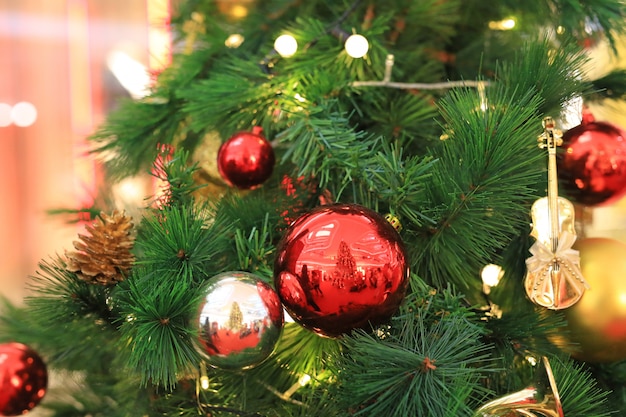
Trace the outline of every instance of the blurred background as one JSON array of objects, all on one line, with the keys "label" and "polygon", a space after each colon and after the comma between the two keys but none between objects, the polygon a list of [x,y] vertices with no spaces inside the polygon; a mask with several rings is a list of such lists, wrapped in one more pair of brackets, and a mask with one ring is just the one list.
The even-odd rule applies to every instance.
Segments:
[{"label": "blurred background", "polygon": [[[81,230],[80,223],[69,224],[69,216],[50,215],[47,211],[62,208],[78,208],[91,206],[99,190],[111,186],[104,182],[101,170],[93,157],[89,156],[86,138],[98,126],[120,97],[140,97],[152,76],[169,62],[171,38],[168,28],[171,7],[170,0],[0,0],[0,199],[0,294],[19,304],[26,292],[25,285],[26,278],[35,272],[39,260],[72,249],[72,242]],[[137,200],[129,203],[140,206],[144,196],[149,193],[149,185],[144,178],[117,186],[116,198]]]},{"label": "blurred background", "polygon": [[[106,183],[96,160],[88,154],[87,136],[94,131],[121,97],[140,98],[153,78],[170,60],[172,36],[167,26],[175,4],[170,0],[0,0],[0,199],[0,294],[19,304],[27,291],[25,284],[29,275],[35,273],[39,260],[72,249],[72,242],[82,230],[80,223],[68,223],[68,216],[52,215],[48,211],[61,208],[83,208],[92,206],[101,190],[112,188]],[[608,206],[582,210],[586,235],[610,237],[626,241],[626,198]],[[111,194],[119,207],[139,207],[153,189],[148,175],[116,184]],[[603,74],[613,67],[626,67],[626,48],[623,39],[618,46],[622,60],[616,59],[604,44],[589,45],[591,75]],[[626,109],[610,103],[601,109],[591,108],[597,120],[607,121],[626,128]],[[574,109],[569,125],[561,128],[573,127],[580,122],[579,110]]]}]

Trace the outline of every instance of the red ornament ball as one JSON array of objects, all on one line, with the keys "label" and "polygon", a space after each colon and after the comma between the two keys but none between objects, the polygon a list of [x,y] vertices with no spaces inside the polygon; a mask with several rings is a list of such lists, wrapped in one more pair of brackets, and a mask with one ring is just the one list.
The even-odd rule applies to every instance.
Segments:
[{"label": "red ornament ball", "polygon": [[563,138],[563,152],[559,152],[558,165],[558,171],[563,189],[574,202],[588,206],[607,205],[615,202],[626,194],[626,131],[612,124],[604,122],[596,122],[589,111],[584,111],[582,123],[564,133]]},{"label": "red ornament ball", "polygon": [[270,143],[264,138],[262,128],[257,126],[253,128],[252,132],[239,132],[232,136],[224,143],[220,147],[218,151],[217,162],[218,170],[223,179],[230,185],[242,189],[252,189],[256,188],[266,181],[272,174],[275,161],[275,157],[273,149]]},{"label": "red ornament ball", "polygon": [[204,355],[208,363],[217,368],[233,370],[247,369],[256,366],[268,358],[273,351],[282,331],[284,320],[283,308],[275,291],[258,276],[244,271],[231,271],[216,275],[210,280],[196,320],[200,333],[200,353]]},{"label": "red ornament ball", "polygon": [[290,227],[278,245],[274,271],[275,288],[284,306],[296,322],[322,336],[335,337],[352,330],[383,322],[394,314],[404,298],[408,286],[409,270],[404,245],[397,231],[379,214],[362,206],[351,204],[334,204],[320,207],[299,217]]},{"label": "red ornament ball", "polygon": [[48,377],[46,365],[37,353],[25,345],[17,343],[0,344],[0,416],[15,416],[24,414],[35,407],[39,403],[46,393]]}]

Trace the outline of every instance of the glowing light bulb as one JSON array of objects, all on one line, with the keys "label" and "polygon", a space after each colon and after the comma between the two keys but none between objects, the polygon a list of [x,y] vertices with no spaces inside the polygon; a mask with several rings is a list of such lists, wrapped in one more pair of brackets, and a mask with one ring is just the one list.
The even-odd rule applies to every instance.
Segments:
[{"label": "glowing light bulb", "polygon": [[284,393],[280,396],[284,399],[289,399],[299,388],[304,386],[311,380],[311,376],[307,374],[303,374],[295,384],[294,384]]},{"label": "glowing light bulb", "polygon": [[515,20],[510,18],[498,21],[490,21],[489,24],[489,28],[492,30],[510,30],[514,28],[516,24]]},{"label": "glowing light bulb", "polygon": [[37,110],[33,104],[28,102],[18,102],[11,110],[11,118],[13,122],[16,126],[22,127],[26,127],[32,125],[36,121],[37,117]]},{"label": "glowing light bulb", "polygon": [[244,41],[244,37],[242,35],[238,34],[232,34],[226,39],[225,44],[228,48],[236,48],[240,46]]},{"label": "glowing light bulb", "polygon": [[203,364],[201,364],[200,369],[200,385],[203,390],[208,390],[210,387],[210,383],[209,378],[207,374],[206,366]]},{"label": "glowing light bulb", "polygon": [[299,381],[298,381],[301,386],[305,386],[311,379],[311,376],[307,374],[303,374],[299,379]]},{"label": "glowing light bulb", "polygon": [[209,382],[209,378],[205,375],[200,378],[201,388],[204,390],[208,390],[210,386]]},{"label": "glowing light bulb", "polygon": [[504,273],[503,269],[498,265],[492,264],[488,264],[482,269],[481,273],[481,277],[484,284],[490,287],[494,287],[498,284]]},{"label": "glowing light bulb", "polygon": [[353,58],[361,58],[366,55],[369,49],[369,44],[367,40],[364,36],[358,34],[354,34],[349,36],[345,42],[344,46],[347,54]]},{"label": "glowing light bulb", "polygon": [[274,44],[274,48],[282,57],[287,58],[293,56],[296,52],[298,47],[296,39],[293,36],[286,34],[280,36],[275,40]]}]

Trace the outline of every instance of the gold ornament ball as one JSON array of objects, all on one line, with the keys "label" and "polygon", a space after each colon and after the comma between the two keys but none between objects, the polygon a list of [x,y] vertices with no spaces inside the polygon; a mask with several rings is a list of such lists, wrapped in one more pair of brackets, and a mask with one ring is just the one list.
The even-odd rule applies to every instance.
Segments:
[{"label": "gold ornament ball", "polygon": [[612,362],[626,359],[626,244],[613,239],[603,238],[586,238],[578,241],[574,246],[580,253],[581,268],[583,276],[590,287],[576,304],[567,309],[563,310],[568,322],[569,336],[570,342],[578,343],[579,347],[568,347],[569,352],[574,358],[589,362]]},{"label": "gold ornament ball", "polygon": [[237,21],[243,19],[249,15],[251,9],[256,1],[257,0],[215,0],[215,5],[216,3],[218,9],[222,14],[226,16],[228,20]]}]

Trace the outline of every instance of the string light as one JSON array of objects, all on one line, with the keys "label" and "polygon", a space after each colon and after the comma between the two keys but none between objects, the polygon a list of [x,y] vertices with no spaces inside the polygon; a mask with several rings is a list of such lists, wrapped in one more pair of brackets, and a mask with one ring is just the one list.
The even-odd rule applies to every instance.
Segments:
[{"label": "string light", "polygon": [[289,399],[299,388],[304,386],[311,380],[311,376],[307,374],[303,374],[299,379],[297,383],[294,384],[280,397],[284,399]]},{"label": "string light", "polygon": [[205,391],[209,389],[210,385],[210,381],[208,376],[207,373],[206,367],[203,363],[200,367],[200,388]]},{"label": "string light", "polygon": [[515,20],[508,18],[510,19],[506,19],[498,21],[490,21],[489,24],[489,29],[494,30],[510,30],[514,28],[516,24]]},{"label": "string light", "polygon": [[345,42],[344,47],[347,54],[353,58],[360,58],[364,57],[367,53],[369,49],[369,43],[365,37],[361,35],[357,34],[353,34],[348,37]]},{"label": "string light", "polygon": [[225,44],[228,48],[238,48],[244,41],[244,37],[240,34],[232,34],[226,39]]},{"label": "string light", "polygon": [[296,39],[292,36],[288,34],[284,34],[275,39],[274,48],[278,54],[284,58],[287,58],[292,56],[296,53],[298,46]]},{"label": "string light", "polygon": [[504,274],[504,271],[501,266],[493,264],[489,264],[482,268],[481,276],[483,283],[483,292],[486,294],[490,294],[491,288],[496,286],[499,284],[500,280]]}]

